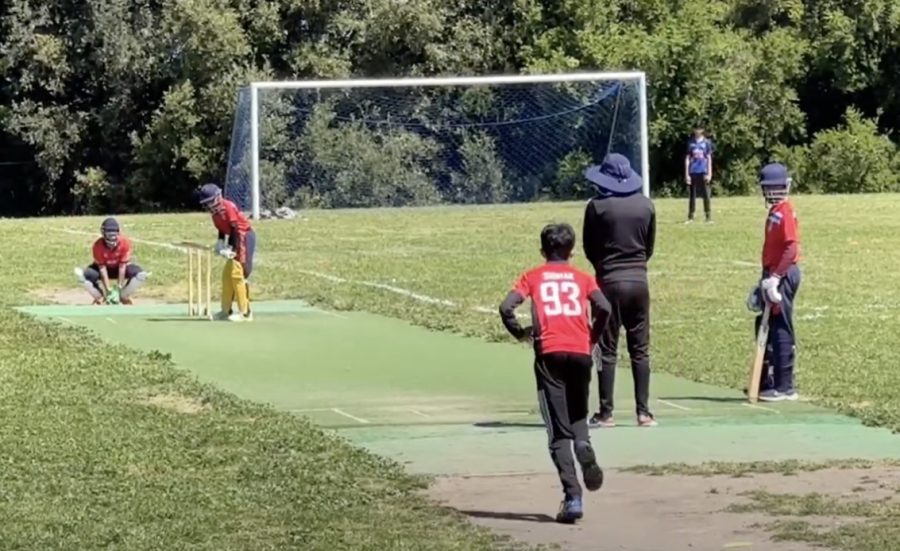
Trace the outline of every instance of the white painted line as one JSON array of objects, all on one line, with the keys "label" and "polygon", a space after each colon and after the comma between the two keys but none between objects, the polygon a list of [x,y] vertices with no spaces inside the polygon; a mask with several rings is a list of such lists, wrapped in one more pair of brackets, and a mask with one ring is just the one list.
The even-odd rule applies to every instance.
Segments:
[{"label": "white painted line", "polygon": [[307,409],[291,409],[287,411],[294,413],[304,413],[327,412],[332,412],[334,408],[311,408]]},{"label": "white painted line", "polygon": [[430,418],[431,416],[424,413],[416,409],[414,409],[410,408],[409,411],[414,414],[425,418]]},{"label": "white painted line", "polygon": [[732,261],[734,265],[750,267],[760,267],[759,263],[757,263],[746,261],[740,260],[739,260]]},{"label": "white painted line", "polygon": [[[159,247],[186,253],[188,249],[172,244],[145,240],[133,237],[128,235],[129,241]],[[53,228],[57,231],[74,235],[81,235],[93,237],[99,237],[98,233],[79,230],[75,230],[67,228],[63,229]]]},{"label": "white painted line", "polygon": [[770,407],[747,403],[743,403],[740,405],[747,407],[775,413],[777,414],[781,414],[781,411]]},{"label": "white painted line", "polygon": [[[346,316],[338,313],[325,310],[311,309],[307,312],[317,315],[324,315],[341,319],[345,319],[343,320],[350,319]],[[300,318],[300,315],[296,314],[290,314],[290,317],[296,318]]]},{"label": "white painted line", "polygon": [[117,323],[113,318],[107,317],[106,320],[112,324],[117,324]]},{"label": "white painted line", "polygon": [[338,408],[331,408],[331,411],[348,418],[358,422],[362,424],[369,424],[370,422],[365,419],[351,415]]},{"label": "white painted line", "polygon": [[423,302],[442,305],[452,307],[458,307],[457,304],[451,301],[417,293],[406,289],[376,282],[368,281],[360,281],[349,279],[309,270],[304,270],[300,269],[294,271],[305,274],[339,283],[346,283],[359,285],[388,291]]},{"label": "white painted line", "polygon": [[661,399],[657,399],[657,401],[663,404],[667,405],[671,407],[685,411],[691,411],[691,408],[674,403],[670,401]]},{"label": "white painted line", "polygon": [[74,324],[73,320],[70,319],[65,317],[57,316],[56,319],[58,319],[62,321],[67,323]]}]

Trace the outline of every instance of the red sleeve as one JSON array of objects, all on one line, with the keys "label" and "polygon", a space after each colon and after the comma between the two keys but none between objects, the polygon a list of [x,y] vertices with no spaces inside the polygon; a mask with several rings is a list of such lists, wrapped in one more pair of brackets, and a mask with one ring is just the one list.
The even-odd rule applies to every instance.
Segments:
[{"label": "red sleeve", "polygon": [[130,263],[132,258],[132,245],[130,241],[126,238],[121,238],[119,246],[119,260],[120,264]]},{"label": "red sleeve", "polygon": [[584,278],[585,282],[585,297],[590,296],[594,291],[598,291],[599,287],[594,277],[588,274],[584,273],[582,277]]},{"label": "red sleeve", "polygon": [[784,209],[783,214],[782,228],[783,236],[783,240],[786,244],[791,243],[796,243],[798,240],[797,223],[796,216],[792,208],[789,207]]},{"label": "red sleeve", "polygon": [[513,290],[517,292],[522,296],[527,298],[531,296],[531,285],[529,275],[528,273],[524,273],[519,279],[516,283]]},{"label": "red sleeve", "polygon": [[95,241],[92,247],[92,253],[93,261],[99,266],[105,265],[105,258],[103,252],[103,248],[102,239],[97,239],[99,240]]},{"label": "red sleeve", "polygon": [[782,255],[778,263],[772,272],[782,277],[790,267],[797,260],[799,249],[799,244],[796,215],[788,203],[782,212],[783,217],[781,226],[784,248]]},{"label": "red sleeve", "polygon": [[780,277],[784,275],[790,267],[796,260],[798,251],[798,246],[796,241],[787,243],[785,249],[779,262],[773,271],[774,274]]}]

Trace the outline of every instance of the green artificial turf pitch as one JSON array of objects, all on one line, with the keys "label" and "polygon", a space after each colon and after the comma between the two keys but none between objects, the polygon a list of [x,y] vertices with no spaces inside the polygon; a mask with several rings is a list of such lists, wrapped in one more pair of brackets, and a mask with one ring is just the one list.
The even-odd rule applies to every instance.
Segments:
[{"label": "green artificial turf pitch", "polygon": [[[83,326],[109,341],[142,350],[171,354],[176,364],[192,371],[199,379],[243,398],[308,417],[321,426],[335,429],[350,440],[405,464],[410,471],[434,474],[483,474],[546,470],[545,433],[537,411],[529,349],[429,331],[398,320],[365,313],[330,312],[293,300],[256,303],[254,323],[209,322],[186,317],[186,305],[173,304],[126,307],[60,306],[25,307],[23,311],[60,322]],[[900,455],[900,441],[885,430],[864,427],[857,421],[806,403],[748,404],[740,393],[663,374],[653,375],[652,406],[662,426],[652,431],[634,428],[630,373],[622,368],[617,385],[617,417],[623,428],[593,432],[605,466],[618,466],[707,461],[818,460],[895,457]]]}]

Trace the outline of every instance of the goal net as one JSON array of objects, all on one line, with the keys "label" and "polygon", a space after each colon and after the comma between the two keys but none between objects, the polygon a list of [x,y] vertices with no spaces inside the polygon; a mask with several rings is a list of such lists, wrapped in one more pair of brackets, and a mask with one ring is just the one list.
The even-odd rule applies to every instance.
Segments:
[{"label": "goal net", "polygon": [[643,72],[479,77],[329,81],[259,82],[240,90],[234,119],[224,195],[255,217],[279,207],[348,208],[456,203],[524,202],[539,199],[583,199],[589,195],[582,171],[612,152],[624,154],[644,179],[644,193],[649,195],[648,182],[646,86]]}]

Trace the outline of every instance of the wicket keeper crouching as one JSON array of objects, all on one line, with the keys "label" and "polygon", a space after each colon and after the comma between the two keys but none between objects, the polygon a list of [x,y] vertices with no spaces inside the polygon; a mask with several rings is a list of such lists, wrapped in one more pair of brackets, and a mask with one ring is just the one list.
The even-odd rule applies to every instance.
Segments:
[{"label": "wicket keeper crouching", "polygon": [[[505,328],[519,340],[532,340],[535,352],[534,371],[540,409],[548,434],[550,455],[556,467],[563,487],[564,495],[556,520],[563,523],[572,523],[583,516],[582,489],[577,477],[572,450],[582,469],[585,487],[590,491],[597,491],[603,484],[603,472],[597,463],[591,443],[587,421],[589,392],[592,368],[591,347],[606,324],[611,308],[593,277],[572,267],[568,262],[575,244],[575,232],[569,224],[547,225],[541,233],[541,252],[547,263],[525,272],[500,306],[500,315]],[[532,300],[532,327],[526,330],[518,322],[514,311],[527,297]],[[592,311],[594,320],[592,325],[589,317]]]},{"label": "wicket keeper crouching", "polygon": [[[234,203],[224,198],[220,188],[214,184],[205,184],[198,191],[198,202],[211,213],[212,221],[218,232],[218,239],[215,246],[216,253],[227,259],[222,274],[221,311],[216,315],[216,319],[237,322],[252,321],[250,301],[249,279],[252,273],[256,241],[256,235],[248,220],[240,211]],[[236,300],[239,311],[234,313],[231,306]]]},{"label": "wicket keeper crouching", "polygon": [[[101,236],[92,244],[92,254],[93,262],[85,268],[75,267],[74,272],[76,277],[93,299],[93,304],[132,304],[132,297],[137,290],[147,279],[149,274],[132,261],[133,248],[130,240],[121,234],[119,224],[115,218],[106,218],[101,225]],[[114,286],[111,281],[117,282]]]},{"label": "wicket keeper crouching", "polygon": [[[791,179],[785,165],[774,163],[764,166],[760,173],[760,185],[767,204],[769,208],[765,228],[765,236],[762,254],[762,278],[760,283],[751,290],[746,303],[751,311],[762,312],[765,302],[770,303],[769,333],[759,390],[759,399],[769,402],[798,399],[794,378],[795,350],[795,335],[793,321],[794,302],[801,283],[801,272],[797,265],[799,258],[799,235],[797,218],[788,196],[791,184]],[[755,330],[758,335],[762,318],[762,313],[755,319]]]}]

